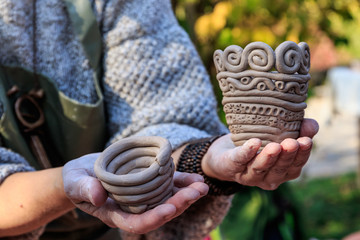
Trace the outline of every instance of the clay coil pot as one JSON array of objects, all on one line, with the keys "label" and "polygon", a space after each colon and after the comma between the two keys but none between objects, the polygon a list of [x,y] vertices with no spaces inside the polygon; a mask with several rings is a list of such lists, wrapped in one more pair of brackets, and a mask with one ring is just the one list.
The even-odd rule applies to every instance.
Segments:
[{"label": "clay coil pot", "polygon": [[231,133],[231,138],[236,146],[240,146],[246,141],[251,138],[258,138],[262,140],[262,148],[270,142],[280,142],[287,138],[298,138],[300,128],[304,115],[304,110],[307,106],[305,102],[307,97],[308,83],[310,79],[309,71],[310,65],[310,51],[308,45],[303,42],[297,44],[291,41],[287,41],[280,44],[274,51],[270,46],[262,42],[254,42],[249,44],[243,49],[239,46],[233,45],[228,47],[223,51],[218,49],[214,53],[214,61],[217,72],[217,79],[223,94],[223,98],[222,102],[228,126]]},{"label": "clay coil pot", "polygon": [[175,167],[171,157],[172,149],[169,141],[163,138],[155,136],[147,137],[131,137],[120,140],[106,148],[95,162],[94,169],[96,175],[103,186],[108,192],[109,197],[119,204],[119,207],[124,211],[132,213],[141,213],[154,207],[166,201],[173,193],[173,176]]}]

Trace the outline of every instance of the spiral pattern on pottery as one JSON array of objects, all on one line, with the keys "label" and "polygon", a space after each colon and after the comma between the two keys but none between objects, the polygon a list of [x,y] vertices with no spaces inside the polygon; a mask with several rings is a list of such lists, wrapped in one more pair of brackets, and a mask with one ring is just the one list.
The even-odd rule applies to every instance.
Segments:
[{"label": "spiral pattern on pottery", "polygon": [[302,54],[302,60],[301,65],[299,70],[299,74],[307,74],[309,72],[310,68],[310,49],[307,43],[302,42],[297,45],[301,48],[300,49]]},{"label": "spiral pattern on pottery", "polygon": [[119,207],[126,212],[137,213],[141,213],[162,203],[172,196],[173,186],[173,175],[175,168],[171,156],[172,151],[170,143],[166,139],[159,137],[153,136],[151,137],[132,137],[120,140],[105,149],[96,161],[94,168],[95,173],[103,186],[108,192],[109,197],[119,204]]},{"label": "spiral pattern on pottery", "polygon": [[287,41],[282,43],[277,47],[275,51],[276,57],[276,65],[275,67],[278,72],[288,74],[293,74],[297,72],[298,72],[303,61],[303,55],[301,50],[299,46],[295,43],[290,41]]},{"label": "spiral pattern on pottery", "polygon": [[271,70],[274,66],[275,62],[275,54],[271,47],[265,43],[259,42],[254,42],[247,45],[244,50],[240,47],[235,45],[228,46],[224,51],[218,50],[214,51],[214,61],[216,68],[218,72],[223,71],[237,72],[246,70],[249,66],[252,69],[259,71],[267,71]]},{"label": "spiral pattern on pottery", "polygon": [[236,145],[241,145],[247,140],[252,137],[257,137],[263,140],[263,146],[272,141],[279,142],[288,137],[294,138],[298,137],[301,124],[306,106],[305,101],[307,97],[310,63],[310,53],[309,46],[304,42],[297,44],[290,41],[282,42],[274,52],[271,47],[264,43],[260,42],[249,43],[244,49],[235,45],[229,46],[223,51],[217,49],[214,53],[214,61],[217,72],[217,79],[223,94],[223,98],[222,102],[226,116],[227,123],[232,134],[232,139]]},{"label": "spiral pattern on pottery", "polygon": [[217,72],[241,72],[250,69],[265,72],[271,71],[274,67],[279,73],[292,74],[297,72],[300,74],[308,74],[310,67],[310,52],[308,44],[304,42],[297,44],[290,41],[282,42],[274,51],[268,44],[261,42],[254,42],[247,45],[244,49],[239,46],[235,45],[228,46],[224,51],[220,50],[215,50],[213,57]]},{"label": "spiral pattern on pottery", "polygon": [[216,50],[214,53],[213,58],[216,70],[218,71],[216,72],[224,71],[225,69],[222,58],[223,54],[223,51],[219,50]]},{"label": "spiral pattern on pottery", "polygon": [[272,69],[275,63],[275,55],[271,47],[268,45],[264,43],[260,42],[254,42],[247,45],[244,50],[244,56],[247,60],[250,68],[257,71],[265,71],[263,72],[269,71]]}]

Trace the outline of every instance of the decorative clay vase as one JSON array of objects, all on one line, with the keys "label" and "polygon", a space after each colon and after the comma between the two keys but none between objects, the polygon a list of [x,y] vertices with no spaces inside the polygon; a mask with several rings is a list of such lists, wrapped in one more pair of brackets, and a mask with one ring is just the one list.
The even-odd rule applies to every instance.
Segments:
[{"label": "decorative clay vase", "polygon": [[217,49],[214,53],[214,61],[217,72],[217,79],[223,94],[223,98],[222,103],[233,142],[237,146],[241,145],[250,138],[258,138],[262,140],[262,148],[270,142],[280,142],[287,138],[298,138],[300,128],[304,115],[304,110],[307,106],[305,102],[307,97],[308,83],[310,79],[309,71],[310,65],[310,51],[308,45],[303,42],[297,44],[291,41],[287,41],[280,44],[275,51],[268,45],[262,42],[255,42],[248,44],[244,49],[235,45],[229,46],[223,51]]},{"label": "decorative clay vase", "polygon": [[166,201],[173,193],[173,176],[175,168],[171,157],[172,149],[170,143],[165,139],[160,137],[153,136],[149,137],[131,137],[120,140],[106,148],[95,162],[94,169],[96,175],[101,182],[103,186],[108,192],[109,197],[119,204],[119,207],[124,211],[132,213],[141,213],[154,207]]}]

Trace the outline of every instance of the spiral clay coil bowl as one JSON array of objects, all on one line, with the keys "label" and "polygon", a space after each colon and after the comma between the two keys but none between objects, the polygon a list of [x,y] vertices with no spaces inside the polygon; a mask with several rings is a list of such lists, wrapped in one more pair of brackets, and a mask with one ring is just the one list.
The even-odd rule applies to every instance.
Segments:
[{"label": "spiral clay coil bowl", "polygon": [[165,139],[160,137],[153,136],[149,137],[131,137],[117,141],[104,150],[95,163],[94,168],[95,173],[103,186],[108,192],[109,197],[119,204],[119,207],[124,211],[132,213],[141,213],[154,207],[164,202],[172,196],[173,184],[173,175],[175,168],[171,157],[172,149],[170,143]]},{"label": "spiral clay coil bowl", "polygon": [[241,146],[246,141],[252,138],[258,138],[262,140],[262,148],[270,142],[280,142],[287,138],[297,138],[304,115],[304,110],[307,106],[305,102],[307,97],[308,83],[310,79],[309,71],[310,65],[310,51],[308,45],[303,42],[297,44],[290,41],[286,41],[279,45],[275,51],[268,45],[262,42],[255,42],[248,44],[244,49],[235,45],[229,46],[223,51],[218,49],[214,53],[214,61],[217,72],[217,79],[223,94],[223,98],[222,103],[233,142],[237,146]]}]

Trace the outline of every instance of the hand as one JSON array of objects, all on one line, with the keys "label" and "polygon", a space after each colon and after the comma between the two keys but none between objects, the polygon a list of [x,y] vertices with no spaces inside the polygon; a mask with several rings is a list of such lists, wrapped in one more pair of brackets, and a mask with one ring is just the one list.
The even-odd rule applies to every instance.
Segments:
[{"label": "hand", "polygon": [[68,197],[77,207],[85,212],[98,218],[111,227],[121,228],[126,231],[140,234],[148,232],[157,228],[179,215],[189,207],[193,203],[203,196],[207,194],[208,186],[203,183],[203,179],[200,175],[194,174],[174,172],[174,190],[175,194],[164,203],[156,207],[141,214],[130,214],[122,211],[114,201],[107,197],[107,193],[99,181],[95,176],[93,169],[94,163],[99,154],[90,154],[69,162],[64,166],[63,171],[64,188]]},{"label": "hand", "polygon": [[249,139],[243,146],[235,147],[230,138],[229,134],[216,140],[210,147],[202,162],[202,168],[205,174],[211,177],[227,181],[234,181],[246,186],[257,186],[266,190],[274,190],[282,183],[296,178],[300,176],[303,167],[309,158],[313,143],[312,138],[318,131],[319,127],[317,122],[312,119],[304,119],[300,131],[300,136],[297,140],[293,139],[286,139],[280,143],[268,143],[259,154],[258,151],[262,142],[258,139]]},{"label": "hand", "polygon": [[360,238],[360,232],[355,232],[353,233],[352,233],[344,237],[342,240],[359,240]]}]

